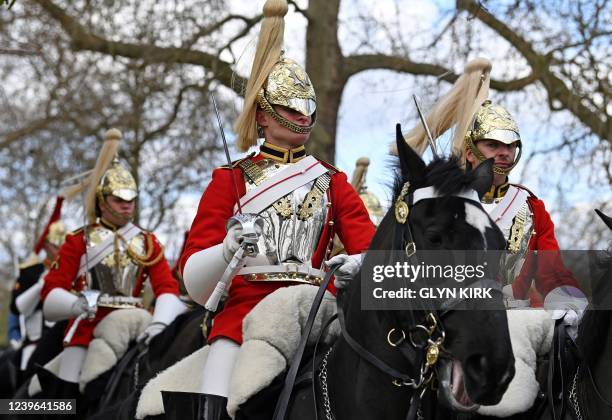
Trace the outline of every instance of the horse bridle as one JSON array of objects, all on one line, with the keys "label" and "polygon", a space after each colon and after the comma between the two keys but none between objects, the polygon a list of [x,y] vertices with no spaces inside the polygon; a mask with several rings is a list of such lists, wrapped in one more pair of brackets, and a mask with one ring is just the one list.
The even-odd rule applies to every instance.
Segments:
[{"label": "horse bridle", "polygon": [[[440,356],[451,357],[450,353],[444,349],[445,332],[442,323],[442,319],[453,311],[455,307],[467,298],[447,298],[441,302],[441,312],[432,309],[426,314],[424,323],[413,326],[407,334],[401,329],[392,328],[387,335],[387,341],[389,345],[399,350],[408,360],[419,350],[425,350],[425,356],[420,366],[419,375],[417,379],[390,366],[367,350],[353,338],[349,334],[346,328],[344,312],[342,305],[338,304],[338,316],[343,337],[349,346],[360,356],[391,377],[393,384],[399,387],[408,386],[417,391],[411,401],[407,419],[415,418],[422,399],[427,388],[435,376],[435,368]],[[418,189],[409,194],[410,182],[405,182],[395,203],[394,210],[396,220],[401,227],[394,230],[393,249],[403,249],[411,264],[419,264],[416,255],[416,246],[408,219],[411,209],[420,199],[436,197],[434,190],[430,187]],[[501,285],[496,281],[489,279],[481,279],[470,284],[474,286],[486,286],[501,292]],[[459,194],[457,197],[473,200],[474,194]],[[421,338],[417,340],[418,332],[424,333]],[[393,341],[393,334],[399,334],[397,339]],[[415,193],[421,197],[414,199]]]}]

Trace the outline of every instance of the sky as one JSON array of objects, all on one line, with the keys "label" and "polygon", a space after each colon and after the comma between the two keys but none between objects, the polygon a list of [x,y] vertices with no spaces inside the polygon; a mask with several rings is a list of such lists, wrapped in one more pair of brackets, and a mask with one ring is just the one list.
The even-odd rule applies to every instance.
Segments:
[{"label": "sky", "polygon": [[[438,97],[424,97],[420,79],[388,71],[376,70],[361,73],[351,78],[344,91],[339,115],[336,142],[336,166],[351,176],[358,158],[366,155],[370,160],[367,182],[368,189],[378,197],[384,206],[389,205],[391,181],[389,147],[395,140],[395,123],[402,123],[405,132],[419,121],[411,97],[413,93],[418,95],[425,113]],[[341,3],[339,35],[344,52],[356,47],[354,39],[343,24],[357,18],[358,14],[371,15],[383,21],[393,21],[396,17],[396,3],[401,10],[402,20],[412,23],[404,29],[411,35],[411,44],[425,43],[429,38],[420,39],[412,34],[439,24],[443,11],[453,7],[454,2],[421,0],[380,0],[375,2],[367,0],[346,0]],[[499,103],[512,109],[523,139],[524,156],[536,149],[559,141],[562,135],[557,128],[571,116],[567,113],[558,113],[543,125],[540,117],[546,112],[537,112],[547,108],[546,98],[541,89],[532,89],[527,103],[516,104],[523,98],[507,96]],[[523,159],[513,171],[510,180],[527,186],[551,208],[555,206],[552,201],[556,193],[548,182],[563,176],[564,169],[556,159],[537,160],[527,168]],[[523,63],[507,57],[508,43],[492,36],[486,42],[488,58],[493,62],[492,78],[507,79],[509,74],[524,75],[527,69]],[[285,49],[288,56],[304,64],[305,31],[306,21],[300,14],[291,12],[285,18]],[[569,207],[589,208],[591,202],[606,195],[612,197],[611,191],[594,191],[586,185],[586,174],[576,173],[571,181],[576,184],[570,191],[565,204]],[[234,71],[246,77],[249,73],[258,34],[257,29],[235,45],[234,52],[241,57]],[[185,194],[177,203],[175,210],[179,215],[180,232],[188,228],[195,214],[200,194]],[[231,3],[234,12],[257,14],[261,2],[245,2],[236,0]],[[231,130],[234,121],[223,121],[226,137],[232,144],[234,136]],[[431,53],[443,58],[447,51],[444,45],[440,45]],[[175,235],[162,235],[169,243],[179,242]],[[230,146],[232,159],[238,159],[243,155]],[[451,86],[443,81],[439,92],[445,93]],[[464,63],[455,63],[454,70],[461,73]],[[550,179],[543,179],[540,175],[544,170],[550,173]],[[235,99],[236,112],[240,111],[241,101]],[[501,96],[492,91],[491,98],[495,101]],[[384,35],[373,33],[374,40],[378,36],[384,42]],[[558,213],[552,212],[553,220],[558,223]],[[227,90],[221,89],[219,95],[228,94]],[[219,164],[224,164],[224,156],[220,156]],[[305,8],[306,2],[300,1],[301,6]],[[432,157],[426,152],[425,159]],[[168,249],[181,246],[177,244]]]},{"label": "sky", "polygon": [[[370,163],[367,182],[368,189],[387,207],[390,191],[388,186],[391,181],[389,145],[394,142],[395,124],[399,122],[407,132],[417,121],[416,110],[411,99],[413,93],[421,96],[421,104],[425,113],[438,97],[425,97],[417,78],[380,70],[361,73],[351,78],[345,89],[339,114],[335,165],[351,176],[357,159],[363,156],[370,157]],[[344,23],[350,22],[360,14],[372,16],[384,21],[392,21],[397,18],[396,3],[400,7],[402,20],[411,23],[403,28],[411,33],[429,28],[439,23],[441,10],[453,7],[454,2],[421,0],[400,1],[390,0],[344,0],[341,4],[339,37],[344,51],[354,50],[356,41]],[[555,115],[542,130],[541,110],[547,108],[546,97],[535,88],[529,104],[517,107],[510,97],[505,104],[511,106],[520,129],[526,155],[537,148],[560,140],[561,134],[556,127],[570,117],[567,113]],[[537,161],[527,169],[522,161],[510,176],[512,181],[524,183],[551,207],[556,193],[540,175],[544,171],[550,172],[550,178],[556,180],[564,176],[563,169],[554,158],[546,161]],[[178,216],[179,226],[167,226],[159,232],[160,239],[166,244],[169,258],[178,253],[183,231],[189,228],[195,214],[201,193],[184,194],[177,202],[174,211]],[[304,64],[305,18],[291,11],[286,17],[285,42],[286,54]],[[566,198],[567,206],[588,208],[594,199],[612,195],[611,191],[593,191],[586,184],[586,174],[572,174],[571,182],[575,184]],[[524,64],[507,60],[504,53],[508,47],[502,40],[488,46],[489,58],[494,62],[493,77],[504,78],[507,73],[522,74],[525,70]],[[244,76],[249,75],[258,29],[236,44],[233,51],[241,57],[234,71]],[[248,2],[232,0],[231,11],[254,15],[259,12],[262,2]],[[231,144],[234,138],[231,128],[234,121],[223,121],[226,135]],[[444,44],[431,53],[442,57],[446,52]],[[243,156],[231,147],[232,160]],[[415,45],[424,41],[416,35],[410,39]],[[464,63],[455,63],[454,70],[460,73]],[[374,41],[386,39],[379,33],[373,33]],[[446,92],[451,86],[442,82],[440,92]],[[220,89],[218,95],[228,95],[228,89]],[[236,110],[240,111],[241,101],[235,100]],[[71,223],[77,227],[81,220],[76,219]],[[223,156],[219,156],[219,164],[224,164]],[[306,0],[297,2],[305,8]],[[553,220],[558,216],[553,211]],[[493,93],[493,99],[499,96]]]}]

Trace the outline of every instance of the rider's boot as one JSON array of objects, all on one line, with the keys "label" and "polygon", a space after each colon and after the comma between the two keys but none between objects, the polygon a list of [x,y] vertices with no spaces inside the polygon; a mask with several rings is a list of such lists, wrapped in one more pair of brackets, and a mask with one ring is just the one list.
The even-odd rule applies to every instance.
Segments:
[{"label": "rider's boot", "polygon": [[[87,408],[85,404],[85,400],[81,395],[79,391],[79,384],[77,383],[65,381],[45,369],[41,368],[37,373],[41,387],[41,392],[36,398],[69,399],[74,399],[76,404],[76,414],[71,418],[80,419],[84,419],[86,414]],[[48,415],[43,418],[46,419],[63,419],[67,417],[64,415]]]},{"label": "rider's boot", "polygon": [[223,420],[231,420],[226,410],[227,398],[218,395],[184,392],[178,392],[162,391],[162,396],[164,407],[164,411],[166,418],[171,419]]}]

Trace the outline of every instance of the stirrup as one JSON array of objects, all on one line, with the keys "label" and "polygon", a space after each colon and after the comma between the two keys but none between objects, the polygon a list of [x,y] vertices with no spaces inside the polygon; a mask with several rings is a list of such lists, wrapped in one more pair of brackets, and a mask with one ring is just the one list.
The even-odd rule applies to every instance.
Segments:
[{"label": "stirrup", "polygon": [[227,398],[210,394],[184,392],[162,391],[162,396],[164,408],[164,412],[167,418],[178,419],[218,420],[231,420],[226,410]]}]

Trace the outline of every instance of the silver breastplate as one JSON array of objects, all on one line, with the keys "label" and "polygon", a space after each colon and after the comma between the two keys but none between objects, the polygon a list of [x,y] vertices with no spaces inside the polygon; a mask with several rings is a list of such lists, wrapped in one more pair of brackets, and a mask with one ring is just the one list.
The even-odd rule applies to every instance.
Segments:
[{"label": "silver breastplate", "polygon": [[[507,246],[500,267],[501,274],[504,285],[512,283],[522,270],[527,254],[531,237],[534,232],[534,223],[533,214],[526,200],[518,210],[513,218],[508,218],[505,220],[500,220],[497,224],[501,231],[506,241]],[[483,204],[484,209],[489,213],[493,210],[500,200],[490,204]]]},{"label": "silver breastplate", "polygon": [[88,285],[90,289],[99,290],[112,296],[131,296],[135,287],[140,268],[129,255],[127,249],[129,244],[130,249],[138,255],[144,255],[146,250],[144,234],[140,233],[135,236],[126,244],[124,241],[117,237],[114,231],[103,226],[98,225],[89,228],[87,234],[88,234],[87,247],[89,249],[99,244],[108,238],[113,237],[114,243],[113,250],[95,266],[90,269],[92,285]]},{"label": "silver breastplate", "polygon": [[[264,230],[258,244],[261,253],[266,255],[269,264],[274,265],[285,263],[300,263],[310,265],[311,259],[317,246],[326,219],[327,209],[327,200],[325,192],[329,185],[329,175],[325,174],[320,177],[296,189],[263,211],[261,215],[264,221]],[[245,177],[247,192],[253,189],[264,180],[276,175],[287,168],[291,164],[283,164],[267,159],[252,163],[258,167],[260,171],[249,170]],[[261,177],[254,176],[254,172],[259,172]]]}]

